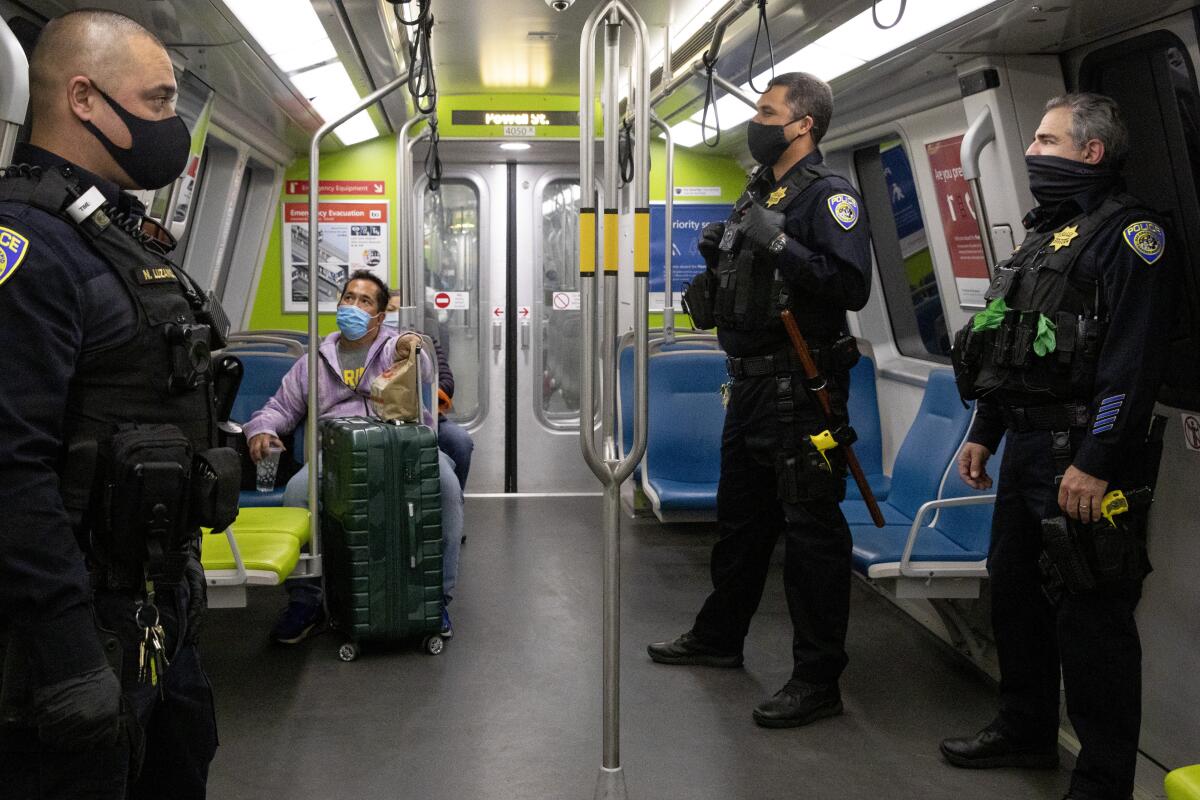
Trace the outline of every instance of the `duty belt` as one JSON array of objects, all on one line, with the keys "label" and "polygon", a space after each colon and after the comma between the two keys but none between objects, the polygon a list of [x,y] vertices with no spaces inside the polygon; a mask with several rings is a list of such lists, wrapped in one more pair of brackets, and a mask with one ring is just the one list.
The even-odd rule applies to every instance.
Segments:
[{"label": "duty belt", "polygon": [[[797,372],[802,371],[803,367],[798,357],[789,350],[782,350],[777,353],[770,355],[747,357],[727,357],[726,361],[727,371],[730,377],[736,379],[771,375],[782,372]],[[820,364],[819,350],[814,348],[811,352],[816,363]]]},{"label": "duty belt", "polygon": [[1069,429],[1087,427],[1089,420],[1089,413],[1087,405],[1076,403],[1067,403],[1038,406],[1021,407],[1009,406],[1002,406],[1003,415],[1007,428],[1017,432],[1040,431],[1064,431]]}]

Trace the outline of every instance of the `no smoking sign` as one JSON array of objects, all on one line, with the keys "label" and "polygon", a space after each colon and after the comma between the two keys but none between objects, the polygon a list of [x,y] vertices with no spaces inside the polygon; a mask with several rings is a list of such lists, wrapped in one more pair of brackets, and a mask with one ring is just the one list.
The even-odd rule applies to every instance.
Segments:
[{"label": "no smoking sign", "polygon": [[1182,416],[1185,444],[1189,450],[1196,452],[1200,452],[1200,416],[1185,413],[1180,416]]}]

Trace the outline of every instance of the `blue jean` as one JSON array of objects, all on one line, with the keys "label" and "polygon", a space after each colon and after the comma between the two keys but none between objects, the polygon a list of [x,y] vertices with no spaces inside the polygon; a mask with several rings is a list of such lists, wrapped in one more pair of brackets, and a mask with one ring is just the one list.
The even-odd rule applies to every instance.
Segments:
[{"label": "blue jean", "polygon": [[465,492],[465,486],[469,472],[474,443],[468,432],[461,425],[440,416],[438,426],[438,444],[441,451],[451,458],[454,464],[454,471],[461,489]]},{"label": "blue jean", "polygon": [[[454,462],[443,452],[439,452],[439,471],[440,475],[443,548],[443,592],[448,603],[451,598],[456,582],[463,527],[463,494],[454,469]],[[321,602],[321,583],[319,578],[296,578],[285,581],[285,586],[292,601],[316,604]],[[304,465],[289,481],[285,489],[283,505],[291,507],[307,507],[307,478],[308,466]]]}]

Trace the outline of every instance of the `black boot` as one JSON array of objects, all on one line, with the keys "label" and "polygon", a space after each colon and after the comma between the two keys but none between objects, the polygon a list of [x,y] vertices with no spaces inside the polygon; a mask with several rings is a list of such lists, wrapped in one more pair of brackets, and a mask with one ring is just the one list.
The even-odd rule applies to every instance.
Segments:
[{"label": "black boot", "polygon": [[743,666],[743,656],[741,652],[722,651],[705,644],[689,631],[671,641],[649,644],[647,650],[652,660],[658,663],[674,665],[694,665],[727,668],[734,668]]},{"label": "black boot", "polygon": [[1018,767],[1051,769],[1058,766],[1058,751],[1056,742],[1036,743],[1010,736],[994,723],[972,737],[944,739],[940,745],[940,751],[949,763],[957,767],[972,768]]},{"label": "black boot", "polygon": [[802,726],[823,718],[842,714],[843,708],[838,684],[813,684],[793,678],[770,699],[758,705],[753,712],[753,718],[759,726],[771,728],[786,728]]}]

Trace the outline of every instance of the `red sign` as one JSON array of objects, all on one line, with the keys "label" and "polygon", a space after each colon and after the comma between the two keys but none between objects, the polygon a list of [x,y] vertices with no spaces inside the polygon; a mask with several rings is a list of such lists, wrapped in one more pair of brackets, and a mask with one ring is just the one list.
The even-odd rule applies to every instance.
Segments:
[{"label": "red sign", "polygon": [[[349,180],[320,180],[319,185],[319,195],[384,195],[386,188],[385,181]],[[310,187],[310,181],[286,181],[285,194],[290,195],[307,195]]]},{"label": "red sign", "polygon": [[[324,223],[386,223],[388,215],[388,202],[365,202],[349,202],[319,203],[318,221]],[[284,223],[305,223],[309,221],[308,203],[284,203]]]},{"label": "red sign", "polygon": [[926,148],[933,175],[937,202],[954,275],[958,279],[971,278],[988,280],[988,274],[980,231],[969,187],[963,175],[960,153],[963,136],[959,136],[927,144]]},{"label": "red sign", "polygon": [[442,309],[448,308],[451,302],[451,298],[449,294],[445,292],[439,292],[434,297],[434,303],[437,308]]}]

